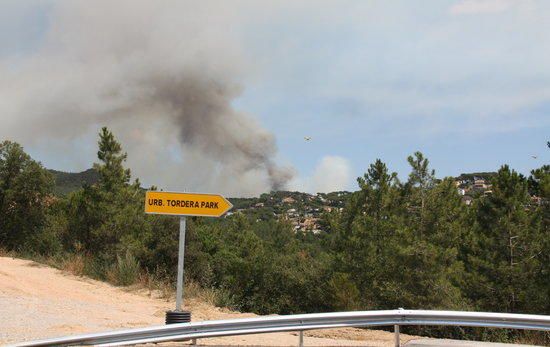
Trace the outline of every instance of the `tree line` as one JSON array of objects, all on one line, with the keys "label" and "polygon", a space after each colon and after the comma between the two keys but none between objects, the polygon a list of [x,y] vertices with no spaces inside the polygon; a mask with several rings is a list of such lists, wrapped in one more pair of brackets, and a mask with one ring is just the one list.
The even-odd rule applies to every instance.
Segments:
[{"label": "tree line", "polygon": [[[550,314],[550,164],[534,169],[527,178],[504,164],[492,179],[492,194],[477,198],[470,207],[462,203],[453,178],[438,179],[421,152],[409,156],[410,175],[403,181],[379,159],[371,164],[343,209],[325,213],[322,221],[325,232],[318,235],[294,231],[289,223],[283,220],[257,221],[238,213],[221,219],[189,218],[186,257],[186,278],[215,291],[219,305],[262,314],[407,308],[412,309],[437,309]],[[63,259],[75,255],[85,256],[86,275],[105,280],[114,270],[127,275],[129,268],[161,278],[175,279],[178,245],[178,224],[176,218],[143,214],[144,189],[124,165],[126,157],[121,145],[106,127],[99,134],[96,170],[99,174],[98,183],[83,187],[65,196],[53,195],[53,176],[28,155],[19,144],[8,141],[0,142],[0,248],[23,255]],[[517,338],[518,332],[452,328],[412,328],[415,332],[464,338],[484,338],[505,340]],[[117,284],[131,284],[137,277],[131,274],[121,279]],[[549,342],[546,334],[541,341]]]}]

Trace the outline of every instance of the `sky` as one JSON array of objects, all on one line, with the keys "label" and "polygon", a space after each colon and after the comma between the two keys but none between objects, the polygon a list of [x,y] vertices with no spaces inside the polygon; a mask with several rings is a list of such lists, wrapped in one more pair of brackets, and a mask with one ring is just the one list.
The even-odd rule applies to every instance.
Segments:
[{"label": "sky", "polygon": [[[260,154],[269,173],[272,167],[289,169],[294,175],[285,182],[285,188],[308,191],[355,190],[355,180],[379,157],[405,180],[409,170],[406,158],[417,150],[424,153],[439,177],[459,175],[464,172],[496,171],[504,163],[523,173],[549,163],[550,107],[550,2],[543,0],[342,1],[211,1],[202,7],[193,2],[158,2],[173,13],[173,26],[166,26],[153,8],[150,22],[129,2],[112,11],[134,19],[120,25],[127,28],[142,27],[141,36],[152,35],[156,39],[171,35],[181,20],[188,24],[179,40],[200,58],[184,58],[186,49],[171,51],[172,40],[161,46],[154,42],[137,48],[157,51],[165,54],[142,53],[150,61],[173,68],[172,74],[191,65],[208,71],[208,79],[223,80],[222,86],[231,86],[227,98],[238,122],[244,119],[254,126],[234,130],[230,138],[240,149],[243,139],[272,137],[273,145]],[[90,115],[82,127],[75,125],[64,138],[53,131],[43,131],[53,115],[39,112],[26,119],[29,102],[38,110],[57,103],[82,102],[99,89],[79,89],[98,65],[93,59],[101,60],[119,50],[118,41],[101,39],[113,45],[96,45],[97,50],[86,51],[86,43],[97,30],[110,35],[102,18],[109,8],[88,22],[70,19],[83,17],[89,5],[71,6],[65,1],[25,1],[5,0],[0,3],[0,69],[10,76],[0,89],[0,139],[8,138],[22,143],[28,152],[47,167],[74,172],[89,168],[95,159],[97,133],[101,124],[116,127],[121,118],[101,108],[101,116]],[[271,188],[269,175],[245,164],[235,167],[225,162],[217,150],[183,140],[159,145],[150,156],[164,155],[170,162],[170,171],[177,172],[194,165],[194,157],[211,156],[211,162],[196,164],[207,171],[217,167],[220,173],[207,179],[178,181],[178,174],[156,175],[159,163],[143,164],[143,145],[122,142],[129,154],[128,164],[144,183],[175,189],[225,189],[225,182],[233,179],[228,172],[244,178],[227,190],[231,195],[254,195]],[[63,84],[63,96],[43,97],[51,82],[52,88]],[[115,82],[119,93],[132,92],[131,83]],[[42,90],[25,75],[35,75],[42,73]],[[72,62],[83,51],[91,62]],[[63,61],[54,77],[47,67]],[[62,66],[70,66],[73,77],[68,80]],[[135,136],[122,134],[122,140],[137,141]],[[169,126],[154,128],[169,135]],[[121,64],[130,65],[134,60],[121,59]],[[99,112],[96,104],[87,113]],[[187,65],[171,62],[187,59]],[[223,121],[214,125],[224,127]]]}]

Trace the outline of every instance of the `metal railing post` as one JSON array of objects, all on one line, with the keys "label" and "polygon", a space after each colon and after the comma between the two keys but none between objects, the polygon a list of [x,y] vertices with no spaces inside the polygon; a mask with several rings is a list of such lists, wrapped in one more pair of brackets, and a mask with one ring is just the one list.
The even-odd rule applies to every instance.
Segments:
[{"label": "metal railing post", "polygon": [[394,331],[395,341],[394,346],[396,347],[400,347],[400,326],[398,325],[394,325]]},{"label": "metal railing post", "polygon": [[304,345],[304,341],[303,332],[302,329],[299,333],[299,347],[303,347]]}]

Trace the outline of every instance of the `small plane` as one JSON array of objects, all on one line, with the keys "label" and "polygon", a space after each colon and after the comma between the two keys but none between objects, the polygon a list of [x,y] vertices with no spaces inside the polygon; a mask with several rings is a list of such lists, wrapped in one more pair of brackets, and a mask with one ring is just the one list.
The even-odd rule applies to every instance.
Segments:
[{"label": "small plane", "polygon": [[304,139],[306,141],[310,141],[311,139],[311,137],[309,136],[305,136]]},{"label": "small plane", "polygon": [[537,159],[539,157],[535,155],[532,155],[533,160],[534,159]]}]

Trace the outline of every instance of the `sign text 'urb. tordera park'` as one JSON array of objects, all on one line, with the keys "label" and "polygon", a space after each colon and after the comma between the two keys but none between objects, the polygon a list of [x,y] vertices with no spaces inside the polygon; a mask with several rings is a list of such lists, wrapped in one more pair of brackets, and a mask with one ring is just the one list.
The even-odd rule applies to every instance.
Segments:
[{"label": "sign text 'urb. tordera park'", "polygon": [[233,205],[221,195],[209,194],[186,193],[166,192],[146,191],[145,208],[145,213],[174,215],[187,216],[196,216],[219,217],[229,210]]}]

